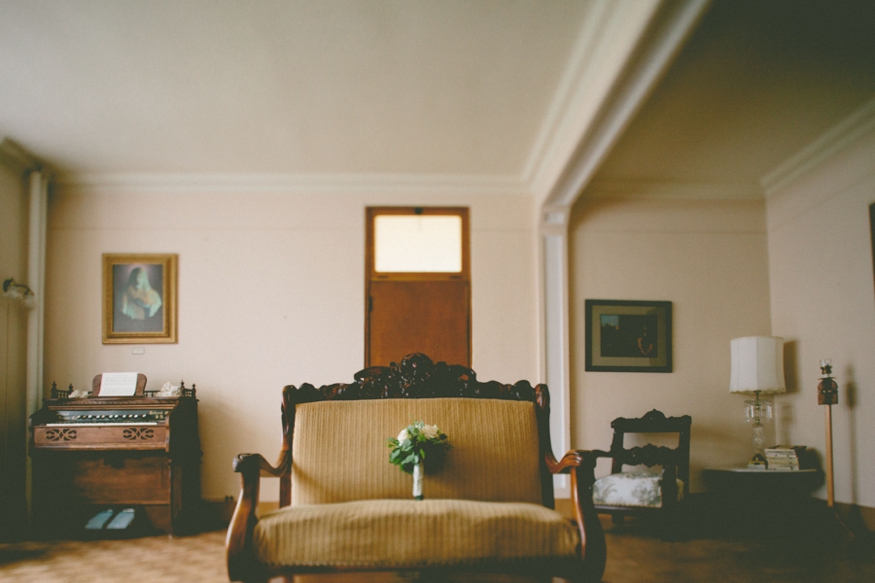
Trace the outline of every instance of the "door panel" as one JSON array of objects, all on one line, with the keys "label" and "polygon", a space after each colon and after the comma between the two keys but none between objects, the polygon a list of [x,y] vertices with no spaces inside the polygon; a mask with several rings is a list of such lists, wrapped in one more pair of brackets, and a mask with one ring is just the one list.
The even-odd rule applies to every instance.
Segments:
[{"label": "door panel", "polygon": [[468,281],[461,280],[415,281],[370,281],[370,296],[367,327],[368,333],[366,366],[382,365],[386,366],[393,362],[398,362],[406,355],[413,352],[424,353],[434,360],[470,366],[470,334],[469,313],[470,294]]}]

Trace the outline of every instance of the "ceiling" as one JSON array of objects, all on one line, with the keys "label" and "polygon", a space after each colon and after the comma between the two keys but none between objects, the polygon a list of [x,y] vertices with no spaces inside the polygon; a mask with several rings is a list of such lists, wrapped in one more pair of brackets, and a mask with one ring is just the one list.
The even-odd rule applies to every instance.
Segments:
[{"label": "ceiling", "polygon": [[118,2],[114,0],[0,0],[0,131],[63,173],[203,173],[519,175],[524,168],[592,1],[505,2],[460,0],[392,1],[199,0]]},{"label": "ceiling", "polygon": [[759,190],[759,182],[766,174],[875,97],[875,3],[870,0],[718,0],[712,4],[672,65],[599,168],[595,181],[611,182],[736,185],[741,193],[747,185]]},{"label": "ceiling", "polygon": [[[551,125],[568,118],[568,110],[595,110],[602,104],[574,98],[574,79],[580,88],[612,83],[621,66],[599,68],[602,62],[623,63],[626,53],[610,48],[625,43],[631,51],[660,2],[583,0],[371,0],[210,0],[117,2],[113,0],[0,0],[0,137],[14,141],[62,176],[173,175],[468,177],[494,177],[525,185],[546,150]],[[755,184],[765,173],[875,96],[875,1],[717,0],[598,168],[596,180]],[[584,139],[587,124],[572,125],[573,139]]]}]

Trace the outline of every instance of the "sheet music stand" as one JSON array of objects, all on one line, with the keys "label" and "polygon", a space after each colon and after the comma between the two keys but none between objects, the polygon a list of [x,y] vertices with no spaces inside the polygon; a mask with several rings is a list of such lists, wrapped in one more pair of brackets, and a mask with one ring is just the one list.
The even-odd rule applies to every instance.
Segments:
[{"label": "sheet music stand", "polygon": [[[133,396],[138,397],[145,397],[145,388],[147,381],[147,377],[142,373],[138,373],[137,378],[136,389]],[[92,391],[91,396],[96,397],[100,396],[100,390],[102,381],[103,373],[102,373],[95,376],[92,383]]]}]

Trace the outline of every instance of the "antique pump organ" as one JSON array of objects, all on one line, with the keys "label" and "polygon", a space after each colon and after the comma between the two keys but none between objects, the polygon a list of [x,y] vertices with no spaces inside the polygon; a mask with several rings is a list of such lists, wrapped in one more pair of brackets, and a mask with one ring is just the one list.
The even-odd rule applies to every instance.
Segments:
[{"label": "antique pump organ", "polygon": [[31,417],[34,521],[39,528],[53,531],[81,528],[92,513],[109,508],[134,507],[141,518],[139,523],[173,534],[192,528],[200,499],[199,470],[201,455],[198,433],[196,389],[181,386],[177,396],[158,396],[155,391],[145,392],[146,376],[139,373],[131,396],[101,396],[101,375],[95,376],[92,392],[85,398],[72,398],[69,391],[52,390],[52,398],[45,400],[42,408]]}]

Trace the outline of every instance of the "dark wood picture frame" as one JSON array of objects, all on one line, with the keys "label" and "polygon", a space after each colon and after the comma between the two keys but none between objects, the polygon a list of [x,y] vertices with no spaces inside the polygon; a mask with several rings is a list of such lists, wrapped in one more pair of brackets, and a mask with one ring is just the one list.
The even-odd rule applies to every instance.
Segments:
[{"label": "dark wood picture frame", "polygon": [[607,372],[672,372],[672,303],[667,301],[598,300],[585,300],[585,370]]},{"label": "dark wood picture frame", "polygon": [[177,343],[177,270],[178,256],[174,254],[104,254],[102,258],[103,266],[103,315],[102,336],[105,344]]}]

